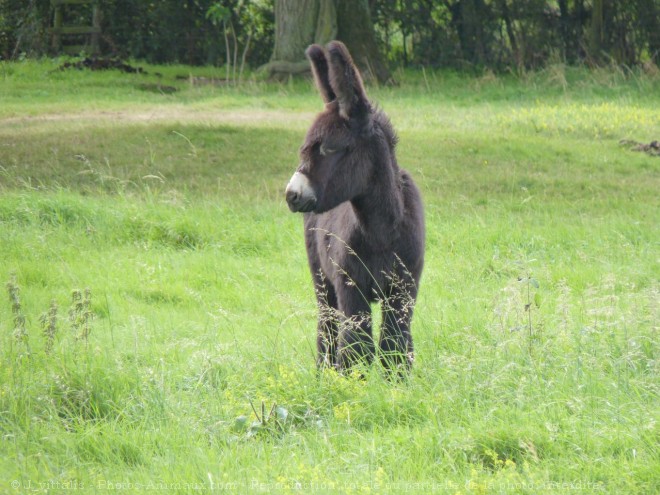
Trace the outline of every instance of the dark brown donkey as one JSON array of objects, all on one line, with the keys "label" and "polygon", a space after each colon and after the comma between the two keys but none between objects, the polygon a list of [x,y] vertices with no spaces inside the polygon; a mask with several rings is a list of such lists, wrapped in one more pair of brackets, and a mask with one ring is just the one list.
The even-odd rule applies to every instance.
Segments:
[{"label": "dark brown donkey", "polygon": [[395,155],[396,136],[387,116],[371,104],[366,95],[360,75],[347,49],[341,42],[333,41],[326,46],[312,45],[305,52],[311,64],[316,84],[325,104],[325,110],[317,116],[300,150],[301,163],[286,188],[286,200],[292,212],[303,212],[307,254],[319,305],[318,338],[318,366],[331,365],[342,371],[360,361],[371,362],[375,352],[372,331],[370,303],[380,301],[383,323],[379,338],[380,359],[386,367],[400,371],[411,366],[414,358],[410,324],[423,265],[425,234],[422,201],[418,190],[408,173],[398,167]]}]

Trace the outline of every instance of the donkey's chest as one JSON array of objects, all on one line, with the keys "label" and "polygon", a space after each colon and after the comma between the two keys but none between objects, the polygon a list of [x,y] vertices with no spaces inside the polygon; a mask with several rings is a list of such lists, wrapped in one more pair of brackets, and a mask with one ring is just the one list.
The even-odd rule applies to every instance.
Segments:
[{"label": "donkey's chest", "polygon": [[358,247],[343,246],[341,242],[331,242],[325,248],[325,253],[321,253],[321,266],[327,277],[337,289],[340,286],[356,288],[366,299],[373,300],[380,298],[387,288],[392,273],[394,257],[391,252],[387,251],[376,252],[363,250]]},{"label": "donkey's chest", "polygon": [[325,276],[335,287],[342,286],[356,287],[367,298],[372,300],[380,296],[387,286],[396,263],[396,254],[393,246],[386,243],[373,243],[360,227],[354,216],[348,210],[340,213],[335,211],[333,216],[316,215],[305,222],[308,238],[308,254],[316,259]]}]

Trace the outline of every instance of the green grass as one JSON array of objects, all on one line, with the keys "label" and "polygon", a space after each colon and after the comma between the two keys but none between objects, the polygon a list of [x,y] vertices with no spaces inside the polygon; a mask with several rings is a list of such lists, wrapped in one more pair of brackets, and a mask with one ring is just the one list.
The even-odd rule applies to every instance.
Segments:
[{"label": "green grass", "polygon": [[[0,297],[0,493],[212,492],[245,493],[597,493],[646,494],[660,491],[658,364],[660,160],[619,146],[620,138],[646,142],[660,138],[660,80],[644,74],[554,68],[521,77],[467,77],[446,73],[398,73],[399,87],[368,88],[371,96],[387,111],[399,133],[398,161],[413,174],[424,195],[428,230],[426,266],[413,325],[417,361],[408,381],[391,384],[373,369],[363,380],[315,371],[315,304],[303,246],[301,218],[288,212],[281,193],[297,162],[297,149],[321,101],[309,83],[268,84],[251,77],[240,88],[191,85],[173,77],[192,68],[146,66],[147,75],[54,71],[59,60],[0,64],[0,281],[17,283],[26,336],[17,331],[9,293]],[[90,290],[88,334],[69,320],[73,289]],[[57,304],[56,333],[51,351],[39,318]],[[160,94],[139,88],[156,81],[179,88],[174,94]]]}]

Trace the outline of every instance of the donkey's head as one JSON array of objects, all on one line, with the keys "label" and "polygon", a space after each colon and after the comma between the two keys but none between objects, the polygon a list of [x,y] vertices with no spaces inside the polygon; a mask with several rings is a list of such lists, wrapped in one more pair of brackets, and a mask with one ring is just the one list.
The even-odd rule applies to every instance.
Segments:
[{"label": "donkey's head", "polygon": [[373,110],[365,92],[361,77],[345,45],[338,41],[333,41],[324,48],[318,45],[312,45],[305,51],[311,65],[315,81],[325,105],[325,111],[319,114],[307,134],[305,141],[300,150],[300,164],[286,188],[286,199],[290,209],[295,212],[310,212],[321,213],[329,210],[344,202],[360,197],[368,190],[377,165],[383,162],[388,162],[395,140],[389,121],[382,113]]}]

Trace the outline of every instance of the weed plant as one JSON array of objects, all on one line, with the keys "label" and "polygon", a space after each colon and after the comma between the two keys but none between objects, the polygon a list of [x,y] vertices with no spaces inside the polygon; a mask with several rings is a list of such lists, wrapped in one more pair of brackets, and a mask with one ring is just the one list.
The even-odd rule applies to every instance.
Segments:
[{"label": "weed plant", "polygon": [[[173,76],[189,68],[147,68],[148,75],[54,71],[60,60],[0,64],[0,281],[9,282],[0,304],[0,493],[216,492],[241,493],[392,493],[493,494],[582,493],[646,494],[659,492],[659,417],[658,159],[620,147],[620,138],[648,142],[660,136],[660,82],[653,74],[576,70],[558,65],[541,73],[474,78],[448,73],[398,73],[399,87],[368,88],[385,109],[400,133],[399,160],[422,188],[427,218],[426,266],[413,322],[416,361],[407,380],[390,381],[375,366],[345,376],[315,367],[316,305],[304,251],[301,218],[288,212],[281,191],[296,165],[297,148],[320,103],[310,82],[271,84],[253,78],[237,88],[192,85]],[[179,88],[172,95],[141,91],[140,84],[162,80]]]}]

